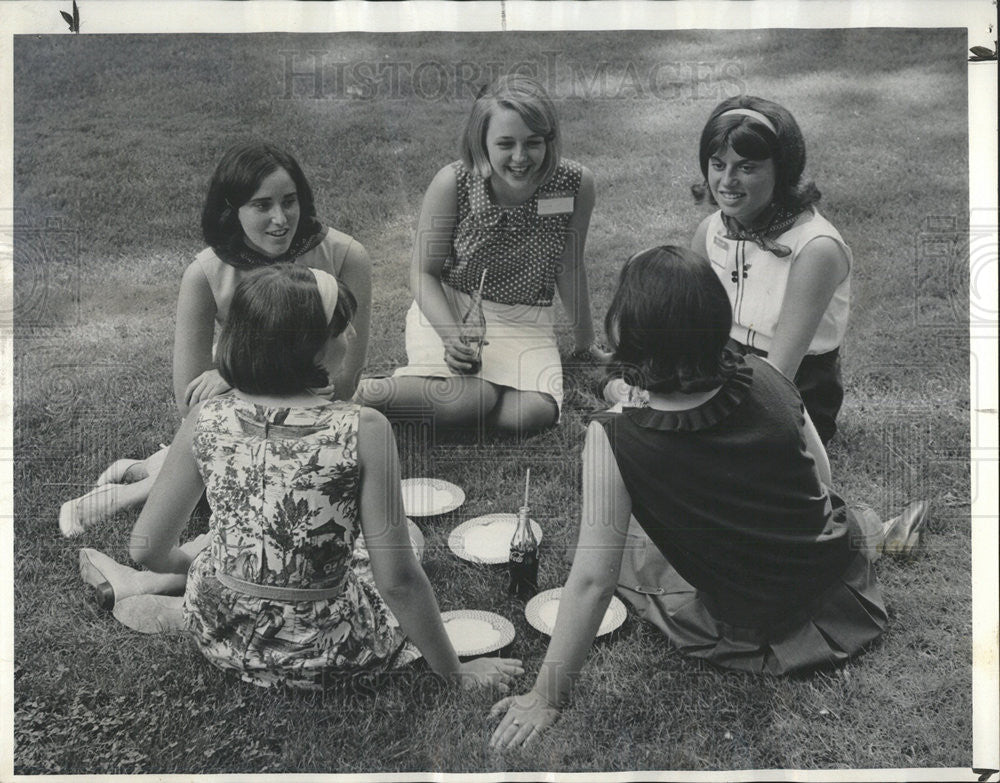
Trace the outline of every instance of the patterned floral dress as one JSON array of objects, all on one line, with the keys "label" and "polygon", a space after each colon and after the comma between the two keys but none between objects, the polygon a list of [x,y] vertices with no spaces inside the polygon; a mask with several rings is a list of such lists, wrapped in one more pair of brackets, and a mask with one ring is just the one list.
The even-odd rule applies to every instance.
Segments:
[{"label": "patterned floral dress", "polygon": [[211,543],[191,564],[184,602],[187,626],[204,655],[219,668],[234,670],[254,684],[315,688],[339,673],[390,668],[408,663],[419,655],[376,590],[365,550],[353,547],[359,533],[359,496],[358,430],[360,407],[343,401],[309,407],[281,408],[261,406],[230,394],[210,400],[201,410],[192,446],[211,509]]}]

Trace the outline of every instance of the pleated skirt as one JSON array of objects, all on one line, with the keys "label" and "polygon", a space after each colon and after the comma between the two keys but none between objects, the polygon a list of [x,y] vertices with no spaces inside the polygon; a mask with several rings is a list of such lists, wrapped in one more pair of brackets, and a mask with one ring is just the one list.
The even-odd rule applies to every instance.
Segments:
[{"label": "pleated skirt", "polygon": [[617,592],[636,611],[640,618],[658,627],[682,654],[706,660],[723,668],[776,675],[783,675],[842,663],[881,635],[889,622],[880,587],[871,562],[860,552],[853,557],[842,576],[804,609],[796,610],[790,623],[778,630],[736,626],[716,619],[700,598],[698,590],[682,578],[633,518],[627,537]]}]

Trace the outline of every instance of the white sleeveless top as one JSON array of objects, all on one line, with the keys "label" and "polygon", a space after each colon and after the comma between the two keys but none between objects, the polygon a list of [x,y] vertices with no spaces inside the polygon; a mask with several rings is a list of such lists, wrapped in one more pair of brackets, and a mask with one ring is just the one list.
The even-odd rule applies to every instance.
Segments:
[{"label": "white sleeveless top", "polygon": [[812,218],[789,229],[773,240],[792,249],[791,255],[781,258],[749,241],[727,239],[720,211],[711,216],[707,230],[705,252],[729,296],[733,312],[733,324],[730,336],[738,342],[759,350],[770,351],[786,290],[790,269],[807,243],[818,237],[830,237],[840,246],[848,259],[849,269],[847,276],[837,287],[809,345],[806,354],[811,355],[826,353],[840,346],[845,334],[849,315],[850,285],[853,257],[839,232],[814,209]]}]

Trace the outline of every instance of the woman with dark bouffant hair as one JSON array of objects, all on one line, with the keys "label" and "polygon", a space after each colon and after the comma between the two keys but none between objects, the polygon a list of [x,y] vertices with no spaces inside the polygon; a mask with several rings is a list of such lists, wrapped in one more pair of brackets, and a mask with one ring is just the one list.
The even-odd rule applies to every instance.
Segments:
[{"label": "woman with dark bouffant hair", "polygon": [[[888,619],[872,564],[882,532],[857,519],[831,487],[830,470],[823,445],[805,412],[795,384],[765,359],[727,350],[731,321],[728,295],[708,260],[684,247],[656,247],[636,254],[625,265],[605,322],[616,370],[648,395],[646,406],[617,407],[593,417],[584,445],[582,516],[574,561],[563,591],[552,639],[532,692],[497,702],[492,712],[505,714],[490,741],[497,748],[531,743],[560,715],[615,589],[644,619],[656,625],[681,653],[730,669],[779,675],[843,662],[881,634]],[[903,515],[891,534],[906,540],[923,516]]]},{"label": "woman with dark bouffant hair", "polygon": [[698,226],[691,248],[710,260],[729,297],[733,320],[731,335],[735,349],[765,357],[795,383],[824,445],[833,437],[843,397],[839,352],[848,323],[852,253],[836,228],[817,211],[820,192],[812,181],[804,178],[806,151],[803,135],[793,115],[781,105],[755,96],[737,96],[721,102],[712,112],[701,134],[698,159],[704,181],[693,189],[696,198],[719,207]]},{"label": "woman with dark bouffant hair", "polygon": [[351,237],[318,221],[312,189],[296,159],[286,150],[266,142],[248,142],[230,147],[223,155],[211,179],[202,212],[202,232],[207,246],[183,274],[179,296],[174,349],[174,383],[177,406],[183,414],[189,406],[228,389],[213,363],[212,336],[215,328],[224,324],[235,287],[248,271],[281,261],[325,271],[345,283],[357,296],[358,312],[355,319],[358,340],[338,371],[331,376],[325,395],[335,399],[351,399],[367,352],[371,293],[371,263],[363,247]]}]

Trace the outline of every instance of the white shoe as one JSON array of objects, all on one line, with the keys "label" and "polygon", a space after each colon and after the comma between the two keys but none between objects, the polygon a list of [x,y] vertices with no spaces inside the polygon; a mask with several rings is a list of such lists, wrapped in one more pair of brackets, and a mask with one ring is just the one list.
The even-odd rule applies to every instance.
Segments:
[{"label": "white shoe", "polygon": [[89,548],[82,548],[79,553],[79,571],[83,582],[92,588],[96,603],[103,609],[108,610],[113,608],[116,602],[116,593],[105,571],[109,571],[108,564],[114,561],[108,556],[97,550]]},{"label": "white shoe", "polygon": [[119,484],[105,484],[96,487],[83,495],[63,503],[60,509],[59,520],[60,529],[65,536],[72,537],[79,535],[88,527],[112,516],[127,507],[143,501],[145,497],[136,493],[137,485]]},{"label": "white shoe", "polygon": [[886,523],[884,540],[882,546],[883,554],[905,557],[914,554],[921,546],[923,529],[929,515],[929,505],[927,501],[913,501],[903,513]]}]

